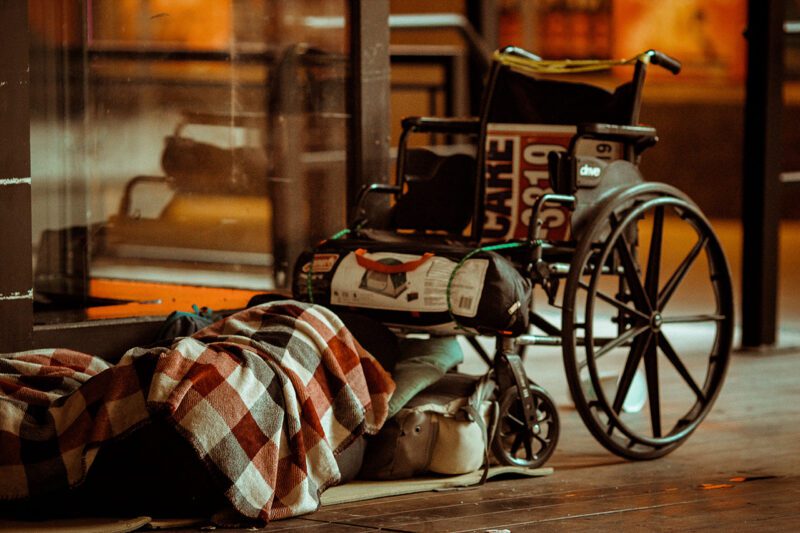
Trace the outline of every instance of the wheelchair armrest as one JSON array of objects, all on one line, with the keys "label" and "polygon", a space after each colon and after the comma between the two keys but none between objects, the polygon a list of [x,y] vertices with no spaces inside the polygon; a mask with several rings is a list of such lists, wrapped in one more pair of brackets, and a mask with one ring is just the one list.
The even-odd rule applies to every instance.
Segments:
[{"label": "wheelchair armrest", "polygon": [[598,123],[586,123],[578,125],[576,139],[584,138],[588,138],[618,142],[622,142],[633,146],[637,154],[650,147],[656,144],[658,140],[656,129],[648,126],[639,126]]},{"label": "wheelchair armrest", "polygon": [[401,120],[402,132],[398,143],[397,162],[397,170],[396,174],[400,191],[394,192],[397,194],[402,192],[406,178],[405,169],[408,136],[412,133],[472,134],[480,135],[481,127],[481,121],[478,117],[455,118],[410,116]]},{"label": "wheelchair armrest", "polygon": [[402,119],[401,124],[404,132],[410,131],[422,133],[478,134],[480,131],[480,121],[477,117],[455,118],[413,116]]},{"label": "wheelchair armrest", "polygon": [[366,219],[365,201],[368,196],[373,193],[392,194],[397,195],[402,193],[402,186],[380,183],[373,183],[368,185],[364,185],[360,190],[356,198],[355,211],[352,218],[351,229],[359,226],[366,222],[367,218]]},{"label": "wheelchair armrest", "polygon": [[398,185],[394,185],[381,183],[374,183],[367,185],[365,185],[361,188],[357,197],[356,205],[359,209],[368,195],[372,193],[399,194],[402,192],[402,187]]}]

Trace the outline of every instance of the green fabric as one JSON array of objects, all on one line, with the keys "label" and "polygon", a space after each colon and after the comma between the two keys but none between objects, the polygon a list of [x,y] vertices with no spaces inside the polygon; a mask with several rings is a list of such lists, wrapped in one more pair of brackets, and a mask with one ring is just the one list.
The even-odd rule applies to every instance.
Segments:
[{"label": "green fabric", "polygon": [[389,402],[389,417],[394,416],[412,398],[421,391],[436,382],[447,372],[463,361],[463,352],[455,337],[432,337],[428,339],[402,339],[399,344],[399,356],[392,377],[396,385],[396,389]]}]

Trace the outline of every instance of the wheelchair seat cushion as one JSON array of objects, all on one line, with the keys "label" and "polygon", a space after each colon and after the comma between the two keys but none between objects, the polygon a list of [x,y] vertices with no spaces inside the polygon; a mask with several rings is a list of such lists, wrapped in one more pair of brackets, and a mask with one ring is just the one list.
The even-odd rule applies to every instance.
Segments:
[{"label": "wheelchair seat cushion", "polygon": [[464,154],[456,154],[445,156],[439,156],[429,150],[417,149],[408,154],[410,164],[407,165],[407,191],[399,198],[390,215],[390,224],[392,228],[425,231],[444,231],[457,234],[463,232],[471,220],[474,206],[476,164],[474,157]]}]

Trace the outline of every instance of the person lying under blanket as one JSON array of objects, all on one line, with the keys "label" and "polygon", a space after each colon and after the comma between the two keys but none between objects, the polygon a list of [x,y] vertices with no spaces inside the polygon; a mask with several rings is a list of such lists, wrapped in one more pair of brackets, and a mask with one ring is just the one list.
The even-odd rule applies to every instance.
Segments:
[{"label": "person lying under blanket", "polygon": [[389,400],[396,386],[390,375],[357,340],[336,314],[321,306],[286,300],[263,303],[237,312],[167,346],[131,349],[113,367],[97,357],[59,348],[0,355],[0,513],[59,514],[207,513],[217,505],[227,504],[244,517],[264,522],[314,511],[319,505],[319,494],[343,478],[339,462],[363,434],[375,434],[387,418]]}]

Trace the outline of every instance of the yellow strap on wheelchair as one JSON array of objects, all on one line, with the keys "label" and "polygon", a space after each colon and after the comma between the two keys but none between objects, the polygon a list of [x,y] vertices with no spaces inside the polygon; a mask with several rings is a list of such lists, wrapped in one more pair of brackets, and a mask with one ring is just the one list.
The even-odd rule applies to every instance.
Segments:
[{"label": "yellow strap on wheelchair", "polygon": [[646,52],[627,59],[611,60],[541,60],[507,51],[496,51],[493,56],[494,60],[515,70],[529,74],[562,74],[595,72],[607,70],[613,67],[631,65],[639,61],[650,63],[650,53]]}]

